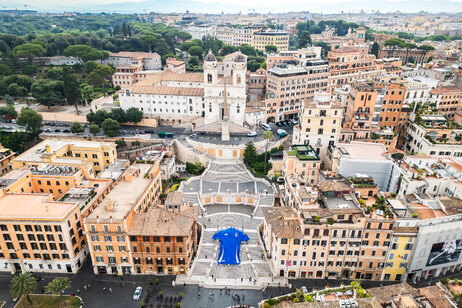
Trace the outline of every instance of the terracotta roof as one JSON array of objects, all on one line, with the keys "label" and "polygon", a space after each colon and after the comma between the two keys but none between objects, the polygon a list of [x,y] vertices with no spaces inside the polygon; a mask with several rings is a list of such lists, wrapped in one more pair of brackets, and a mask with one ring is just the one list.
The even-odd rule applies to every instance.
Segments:
[{"label": "terracotta roof", "polygon": [[167,64],[170,64],[174,66],[179,66],[185,64],[185,61],[182,61],[174,59],[172,60],[167,60]]},{"label": "terracotta roof", "polygon": [[413,287],[406,283],[395,285],[390,285],[386,286],[367,289],[367,291],[371,297],[375,297],[381,304],[391,301],[393,297],[395,297],[401,294],[411,295],[415,297],[419,297],[419,292]]},{"label": "terracotta roof", "polygon": [[140,94],[163,95],[186,96],[204,96],[204,88],[187,88],[177,87],[155,86],[138,86],[136,85],[132,87],[131,92],[135,94]]},{"label": "terracotta roof", "polygon": [[461,89],[456,86],[441,86],[437,88],[430,91],[429,93],[432,94],[436,94],[453,93],[461,93],[462,91]]},{"label": "terracotta roof", "polygon": [[448,297],[452,295],[447,293],[437,286],[427,286],[429,287],[424,287],[419,289],[420,293],[425,296],[432,305],[432,306],[440,308],[452,308],[453,306],[451,302],[448,298]]},{"label": "terracotta roof", "polygon": [[393,229],[394,232],[397,233],[415,233],[417,235],[418,228],[416,227],[407,227],[395,226]]},{"label": "terracotta roof", "polygon": [[441,197],[439,199],[446,209],[446,212],[450,215],[454,215],[462,213],[462,211],[459,209],[462,209],[462,200],[461,200],[457,198],[449,197]]},{"label": "terracotta roof", "polygon": [[301,238],[301,229],[298,215],[292,208],[288,207],[272,207],[270,208],[263,208],[263,213],[267,224],[271,225],[272,230],[277,238]]},{"label": "terracotta roof", "polygon": [[183,207],[183,211],[177,212],[172,211],[162,208],[157,207],[149,209],[147,213],[136,213],[134,216],[128,232],[129,235],[142,236],[188,236],[192,233],[192,228],[196,220],[195,218],[191,217],[191,212],[195,210],[197,213],[197,207]]},{"label": "terracotta roof", "polygon": [[318,186],[319,190],[326,192],[327,191],[340,191],[351,190],[351,187],[345,181],[341,180],[342,181],[336,180],[328,180],[318,183]]},{"label": "terracotta roof", "polygon": [[202,73],[178,73],[167,71],[166,72],[155,74],[135,84],[135,85],[152,86],[157,84],[163,81],[167,81],[190,82],[203,82],[204,76]]},{"label": "terracotta roof", "polygon": [[178,191],[173,191],[175,192],[170,192],[167,196],[165,203],[167,205],[183,205],[183,193]]},{"label": "terracotta roof", "polygon": [[156,55],[159,56],[157,53],[139,52],[120,52],[118,53],[109,53],[109,56],[112,57],[120,57],[135,58],[140,59],[147,58],[151,58]]},{"label": "terracotta roof", "polygon": [[328,53],[345,53],[360,52],[360,50],[356,48],[350,47],[339,47],[339,48],[332,50]]}]

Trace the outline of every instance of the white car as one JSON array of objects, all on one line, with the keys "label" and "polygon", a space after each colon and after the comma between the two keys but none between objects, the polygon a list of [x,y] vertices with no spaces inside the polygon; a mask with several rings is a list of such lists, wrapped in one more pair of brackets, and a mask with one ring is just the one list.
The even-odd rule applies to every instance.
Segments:
[{"label": "white car", "polygon": [[301,287],[301,291],[302,291],[306,294],[308,294],[308,291],[306,287],[304,286]]},{"label": "white car", "polygon": [[247,134],[248,137],[256,137],[257,136],[257,132],[253,131],[249,132]]},{"label": "white car", "polygon": [[139,300],[142,293],[142,289],[143,290],[141,286],[138,286],[135,291],[133,296],[133,300]]},{"label": "white car", "polygon": [[287,132],[283,129],[279,129],[277,130],[277,134],[279,134],[279,135],[283,133],[287,134]]}]

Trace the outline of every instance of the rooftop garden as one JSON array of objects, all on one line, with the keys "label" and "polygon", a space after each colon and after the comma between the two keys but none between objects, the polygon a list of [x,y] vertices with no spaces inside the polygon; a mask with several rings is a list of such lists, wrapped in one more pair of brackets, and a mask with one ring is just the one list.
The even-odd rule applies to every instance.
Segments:
[{"label": "rooftop garden", "polygon": [[292,156],[297,156],[298,159],[303,160],[319,160],[319,157],[311,146],[307,145],[292,145],[292,150],[286,151],[287,155]]},{"label": "rooftop garden", "polygon": [[370,188],[378,186],[375,183],[373,178],[371,177],[365,177],[361,178],[355,177],[352,177],[348,178],[349,183],[353,184],[355,188]]},{"label": "rooftop garden", "polygon": [[322,297],[325,302],[335,301],[341,298],[353,298],[354,290],[356,290],[356,294],[361,298],[370,297],[370,296],[361,286],[359,281],[353,281],[349,286],[345,286],[343,282],[342,282],[340,287],[336,288],[329,288],[329,285],[327,283],[325,290],[319,291],[314,287],[312,292],[306,293],[299,289],[296,289],[296,292],[278,297],[269,299],[264,302],[263,306],[264,308],[275,307],[287,307],[293,303],[306,302],[314,302],[319,301]]},{"label": "rooftop garden", "polygon": [[375,196],[376,202],[371,206],[367,206],[364,201],[360,203],[363,208],[365,214],[368,215],[376,214],[377,215],[382,216],[385,218],[393,218],[394,216],[393,212],[390,209],[386,204],[386,198],[382,196],[376,195]]}]

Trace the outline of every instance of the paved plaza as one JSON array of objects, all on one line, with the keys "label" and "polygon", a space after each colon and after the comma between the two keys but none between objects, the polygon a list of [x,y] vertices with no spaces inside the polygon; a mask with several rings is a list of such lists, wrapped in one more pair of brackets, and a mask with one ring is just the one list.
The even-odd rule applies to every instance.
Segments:
[{"label": "paved plaza", "polygon": [[[232,286],[251,289],[262,288],[269,285],[286,285],[287,281],[282,278],[276,280],[272,278],[270,267],[261,247],[262,243],[258,231],[263,222],[261,207],[273,206],[274,200],[273,188],[270,183],[260,179],[255,179],[240,160],[223,160],[215,159],[210,164],[202,176],[190,180],[183,187],[185,203],[194,200],[195,204],[201,205],[199,222],[203,227],[197,255],[190,271],[187,276],[177,276],[177,283],[198,284],[205,287],[214,288],[220,288]],[[212,239],[213,235],[218,231],[227,228],[235,228],[241,230],[249,236],[249,241],[241,243],[240,256],[241,263],[237,265],[217,265],[217,260],[219,252],[219,242]],[[214,193],[223,195],[241,193],[254,194],[259,201],[257,205],[231,204],[217,204],[202,206],[199,201],[201,196]]]}]

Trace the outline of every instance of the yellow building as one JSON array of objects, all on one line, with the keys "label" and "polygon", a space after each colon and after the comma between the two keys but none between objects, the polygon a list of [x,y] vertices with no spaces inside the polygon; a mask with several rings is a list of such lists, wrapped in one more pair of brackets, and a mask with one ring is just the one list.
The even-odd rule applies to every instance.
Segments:
[{"label": "yellow building", "polygon": [[12,165],[15,170],[22,167],[36,167],[44,164],[55,165],[59,165],[63,167],[74,167],[83,170],[85,177],[93,177],[103,171],[109,166],[115,163],[117,159],[116,145],[112,142],[100,142],[73,140],[46,139],[12,160]]},{"label": "yellow building", "polygon": [[285,51],[289,49],[289,33],[281,31],[269,31],[267,32],[258,32],[254,33],[253,38],[253,42],[252,46],[256,49],[261,51],[265,51],[265,46],[270,45],[276,46],[278,51]]},{"label": "yellow building", "polygon": [[413,247],[418,230],[416,227],[402,227],[394,226],[393,232],[392,241],[388,251],[384,270],[382,275],[383,275],[381,280],[399,281],[403,281],[407,268],[408,263],[410,259]]},{"label": "yellow building", "polygon": [[11,150],[4,147],[0,144],[0,176],[2,176],[8,172],[12,170],[11,161],[14,157],[14,153]]}]

